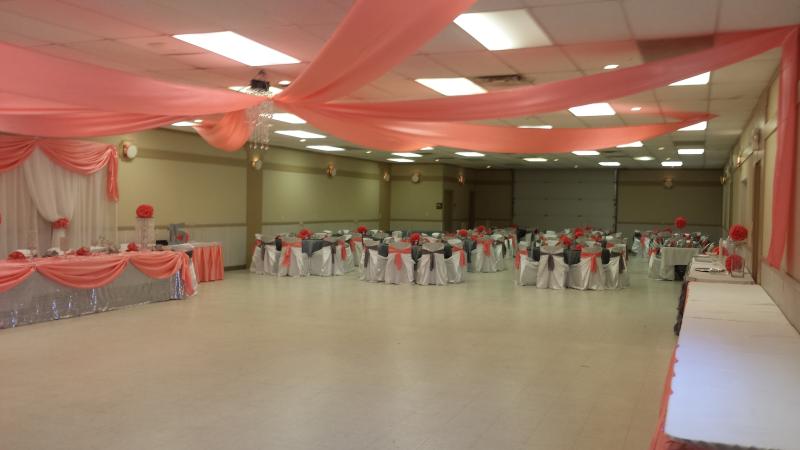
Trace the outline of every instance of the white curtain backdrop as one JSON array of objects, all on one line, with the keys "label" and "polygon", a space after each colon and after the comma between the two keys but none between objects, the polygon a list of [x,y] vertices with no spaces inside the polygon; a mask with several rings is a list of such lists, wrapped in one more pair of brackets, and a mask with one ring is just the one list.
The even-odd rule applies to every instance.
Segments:
[{"label": "white curtain backdrop", "polygon": [[66,247],[73,248],[91,245],[105,239],[116,243],[116,203],[108,201],[106,194],[107,170],[101,170],[88,176],[73,173],[57,165],[37,149],[20,167],[11,171],[0,173],[0,212],[4,218],[0,228],[0,258],[19,248],[38,248],[40,253],[49,248],[59,244],[52,231],[51,223],[64,216],[71,221],[66,231]]}]

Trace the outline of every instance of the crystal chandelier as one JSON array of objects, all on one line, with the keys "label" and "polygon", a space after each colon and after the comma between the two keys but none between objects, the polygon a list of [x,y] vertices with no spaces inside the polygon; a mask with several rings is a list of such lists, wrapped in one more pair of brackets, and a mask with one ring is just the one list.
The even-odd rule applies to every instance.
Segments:
[{"label": "crystal chandelier", "polygon": [[269,148],[271,121],[273,113],[273,104],[269,81],[267,81],[265,72],[261,69],[253,80],[252,78],[249,86],[239,91],[245,93],[252,95],[265,97],[265,100],[247,110],[247,118],[253,131],[250,140],[250,149],[265,151]]}]

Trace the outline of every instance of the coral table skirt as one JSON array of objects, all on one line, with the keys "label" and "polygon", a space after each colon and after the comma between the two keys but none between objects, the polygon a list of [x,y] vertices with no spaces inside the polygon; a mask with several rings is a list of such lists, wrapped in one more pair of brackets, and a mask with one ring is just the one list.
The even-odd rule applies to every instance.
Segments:
[{"label": "coral table skirt", "polygon": [[198,282],[204,282],[215,281],[224,279],[224,268],[223,249],[221,244],[217,243],[192,243],[193,249],[193,254],[192,258]]}]

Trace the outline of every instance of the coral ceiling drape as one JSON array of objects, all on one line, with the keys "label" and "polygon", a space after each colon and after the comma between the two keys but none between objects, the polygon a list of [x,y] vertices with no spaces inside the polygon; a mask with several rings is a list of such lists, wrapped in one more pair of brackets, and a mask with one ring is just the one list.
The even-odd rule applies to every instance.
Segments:
[{"label": "coral ceiling drape", "polygon": [[[797,28],[791,27],[718,36],[712,48],[674,58],[575,79],[469,96],[405,102],[367,103],[333,103],[389,71],[473,4],[475,0],[414,0],[394,1],[356,0],[346,18],[310,66],[274,100],[278,105],[300,115],[319,128],[359,144],[389,151],[435,145],[519,153],[563,152],[578,148],[603,148],[649,138],[707,118],[705,113],[687,114],[680,121],[663,124],[597,129],[533,130],[458,123],[469,120],[538,114],[628,95],[732,64],[775,47],[782,47],[777,168],[774,187],[773,234],[768,260],[772,266],[780,265],[790,228],[796,141]],[[211,144],[230,152],[244,145],[250,133],[244,110],[264,99],[222,90],[185,86],[62,59],[0,43],[0,60],[15,62],[4,66],[0,77],[0,131],[41,136],[67,137],[114,134],[159,126],[178,120],[224,114],[222,119],[211,118],[197,130]]]}]

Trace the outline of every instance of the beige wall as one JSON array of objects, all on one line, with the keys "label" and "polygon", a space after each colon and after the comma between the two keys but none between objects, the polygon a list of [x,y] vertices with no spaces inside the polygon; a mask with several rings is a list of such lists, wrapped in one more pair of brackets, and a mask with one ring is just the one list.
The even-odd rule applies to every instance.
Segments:
[{"label": "beige wall", "polygon": [[[776,79],[763,94],[731,156],[731,161],[726,169],[727,181],[725,186],[726,204],[724,221],[726,226],[732,223],[740,223],[752,230],[748,245],[751,252],[758,246],[758,255],[750,255],[747,265],[758,274],[758,281],[775,301],[795,327],[800,329],[800,264],[800,247],[797,243],[797,226],[800,222],[800,178],[800,166],[794,168],[794,239],[790,238],[781,268],[772,268],[762,259],[767,255],[771,236],[773,185],[777,147],[777,134],[776,130],[778,101],[780,94],[779,84]],[[758,148],[754,148],[753,133],[754,128],[759,128],[761,137]],[[760,189],[756,184],[760,174]]]},{"label": "beige wall", "polygon": [[[454,229],[468,228],[470,192],[473,186],[470,180],[473,178],[473,171],[466,169],[448,165],[443,167],[444,179],[443,189],[453,191],[453,202],[450,206],[452,210],[452,224]],[[462,174],[465,182],[462,184],[457,181]]]},{"label": "beige wall", "polygon": [[[442,210],[436,208],[436,204],[442,202],[443,188],[443,166],[430,164],[396,164],[391,166],[391,223],[390,228],[394,230],[428,230],[432,231],[441,230],[442,226]],[[418,183],[412,183],[411,175],[418,172],[422,180]]]},{"label": "beige wall", "polygon": [[475,196],[475,205],[476,225],[499,226],[507,226],[511,224],[513,215],[513,170],[478,170],[473,172],[469,181]]},{"label": "beige wall", "polygon": [[[701,231],[715,240],[719,238],[722,224],[722,206],[723,194],[720,179],[722,170],[684,170],[619,170],[618,178],[617,230],[631,236],[635,229],[644,230],[672,226],[677,216],[685,216],[688,222],[687,231]],[[672,179],[673,187],[668,190],[663,183],[668,177]]]}]

